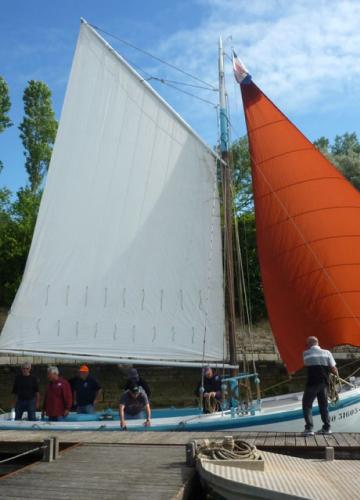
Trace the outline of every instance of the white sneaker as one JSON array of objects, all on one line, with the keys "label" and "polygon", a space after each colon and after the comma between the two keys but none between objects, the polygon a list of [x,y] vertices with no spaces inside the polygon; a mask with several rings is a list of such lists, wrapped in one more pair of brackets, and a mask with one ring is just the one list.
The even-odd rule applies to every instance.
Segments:
[{"label": "white sneaker", "polygon": [[310,437],[315,435],[314,431],[310,430],[306,430],[306,428],[303,433],[303,436],[306,437]]},{"label": "white sneaker", "polygon": [[326,430],[322,428],[322,429],[319,430],[315,433],[318,434],[326,435],[330,435],[332,434],[332,430],[330,429]]}]

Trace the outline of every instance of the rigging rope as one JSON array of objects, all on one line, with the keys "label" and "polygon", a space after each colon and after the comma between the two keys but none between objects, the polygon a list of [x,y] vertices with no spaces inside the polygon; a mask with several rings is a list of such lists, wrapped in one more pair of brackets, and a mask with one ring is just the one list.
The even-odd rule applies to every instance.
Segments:
[{"label": "rigging rope", "polygon": [[115,39],[125,45],[131,48],[140,52],[149,57],[191,78],[202,83],[207,86],[208,90],[217,90],[216,86],[213,85],[192,74],[173,64],[145,50],[140,48],[129,42],[97,26],[92,24],[89,25],[96,30],[101,32]]}]

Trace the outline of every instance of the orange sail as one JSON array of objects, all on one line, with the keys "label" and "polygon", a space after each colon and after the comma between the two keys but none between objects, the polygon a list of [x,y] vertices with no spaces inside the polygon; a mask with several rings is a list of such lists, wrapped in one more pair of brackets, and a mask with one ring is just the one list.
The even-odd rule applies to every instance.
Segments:
[{"label": "orange sail", "polygon": [[258,252],[268,313],[274,335],[282,358],[289,372],[293,372],[302,367],[302,355],[307,335],[318,336],[321,347],[330,348],[340,344],[360,345],[360,194],[263,93],[252,81],[241,85],[251,156],[256,219]]}]

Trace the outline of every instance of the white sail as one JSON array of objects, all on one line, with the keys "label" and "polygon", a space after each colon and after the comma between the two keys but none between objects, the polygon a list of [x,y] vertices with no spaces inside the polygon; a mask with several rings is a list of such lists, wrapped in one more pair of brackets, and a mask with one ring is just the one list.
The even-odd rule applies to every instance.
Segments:
[{"label": "white sail", "polygon": [[[214,155],[190,128],[88,24],[82,23],[53,154],[29,256],[23,279],[0,339],[0,351],[84,357],[95,359],[170,364],[221,361],[224,356],[224,307],[220,219]],[[206,339],[203,358],[204,334]]]}]

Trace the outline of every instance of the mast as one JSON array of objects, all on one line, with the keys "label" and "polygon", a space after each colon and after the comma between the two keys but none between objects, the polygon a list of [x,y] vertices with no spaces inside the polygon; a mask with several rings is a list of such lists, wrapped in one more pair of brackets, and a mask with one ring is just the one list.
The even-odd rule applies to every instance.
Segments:
[{"label": "mast", "polygon": [[220,137],[221,157],[223,161],[223,170],[222,174],[223,182],[224,216],[225,227],[224,238],[225,245],[226,287],[225,295],[226,297],[226,306],[228,329],[230,360],[230,364],[237,365],[235,326],[235,307],[234,284],[233,247],[232,216],[231,172],[228,160],[229,144],[228,121],[226,106],[226,98],[224,68],[224,53],[221,35],[219,38],[219,91],[220,123]]}]

